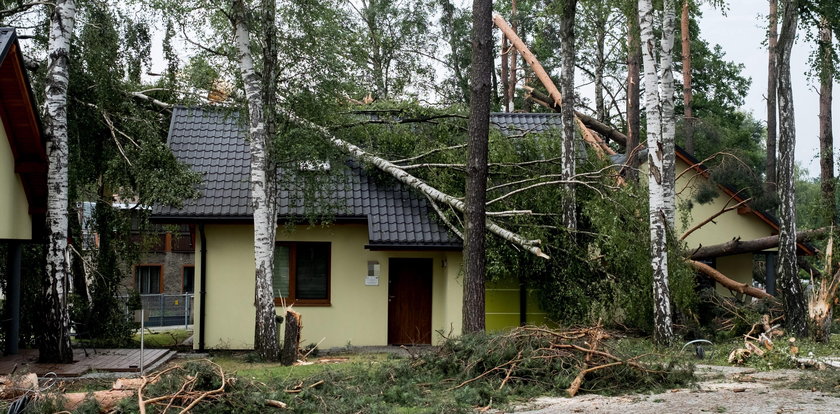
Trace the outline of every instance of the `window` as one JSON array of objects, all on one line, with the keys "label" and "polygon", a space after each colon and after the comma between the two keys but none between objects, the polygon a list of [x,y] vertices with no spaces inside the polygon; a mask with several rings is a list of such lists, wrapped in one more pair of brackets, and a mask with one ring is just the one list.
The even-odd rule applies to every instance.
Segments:
[{"label": "window", "polygon": [[182,270],[183,280],[182,289],[184,293],[194,293],[194,277],[195,271],[194,266],[184,266]]},{"label": "window", "polygon": [[276,305],[280,303],[279,298],[284,298],[289,303],[293,303],[297,305],[330,305],[330,243],[300,243],[280,243],[275,247],[274,268],[274,280],[273,287]]},{"label": "window", "polygon": [[161,266],[157,265],[145,265],[141,266],[136,266],[135,271],[135,280],[137,289],[140,294],[157,294],[162,293],[161,286],[162,288],[161,277],[162,275]]}]

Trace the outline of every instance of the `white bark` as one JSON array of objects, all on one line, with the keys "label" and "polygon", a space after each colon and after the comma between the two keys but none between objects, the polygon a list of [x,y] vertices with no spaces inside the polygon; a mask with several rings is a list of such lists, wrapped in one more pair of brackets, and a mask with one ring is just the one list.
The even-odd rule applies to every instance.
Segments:
[{"label": "white bark", "polygon": [[675,224],[675,143],[676,121],[674,116],[675,98],[675,93],[673,73],[673,49],[675,34],[675,7],[674,0],[665,0],[664,5],[662,37],[660,55],[660,66],[659,87],[661,111],[662,137],[664,150],[663,167],[663,188],[664,208],[669,229],[673,231]]},{"label": "white bark", "polygon": [[[463,212],[465,208],[464,202],[454,197],[444,193],[429,185],[422,180],[410,174],[391,162],[375,155],[369,153],[355,145],[339,138],[326,128],[303,118],[284,108],[279,107],[277,111],[288,120],[304,127],[317,131],[329,140],[331,144],[357,159],[371,164],[394,177],[399,181],[419,191],[431,199],[449,205],[458,211]],[[549,257],[538,246],[541,240],[529,240],[516,233],[510,231],[499,226],[488,219],[486,223],[487,229],[492,233],[510,242],[519,246],[537,256],[548,259]]]},{"label": "white bark", "polygon": [[794,159],[796,135],[795,130],[795,119],[790,71],[790,62],[792,47],[795,39],[798,20],[798,0],[789,0],[784,2],[782,26],[777,47],[777,56],[779,127],[778,148],[779,152],[777,186],[780,201],[779,212],[779,289],[784,301],[785,317],[788,331],[794,335],[803,336],[807,334],[807,313],[805,300],[798,274],[796,251],[796,219],[794,183]]},{"label": "white bark", "polygon": [[[647,118],[647,145],[650,149],[648,162],[649,170],[649,212],[651,255],[651,263],[653,275],[654,321],[654,337],[659,342],[666,343],[671,341],[673,334],[671,323],[670,300],[668,281],[668,261],[666,240],[667,234],[667,213],[665,188],[667,178],[664,171],[667,147],[664,141],[664,133],[674,133],[664,128],[662,105],[660,100],[656,62],[657,49],[653,33],[654,13],[652,0],[639,0],[639,12],[645,88],[645,103]],[[671,118],[673,115],[673,103],[671,103]],[[671,31],[673,32],[673,21],[671,21]],[[666,1],[666,10],[670,1]],[[670,41],[673,43],[673,33]],[[673,95],[673,85],[670,91]]]},{"label": "white bark", "polygon": [[48,281],[44,299],[48,309],[45,321],[47,328],[40,346],[42,361],[50,360],[58,362],[65,362],[72,359],[69,337],[69,317],[67,305],[67,291],[69,283],[68,216],[68,161],[69,157],[67,119],[67,91],[69,80],[69,65],[68,61],[75,20],[75,4],[73,0],[57,0],[51,20],[49,39],[49,65],[47,70],[44,126],[48,143],[47,150],[49,163],[48,174],[48,192],[47,209],[48,243],[46,258],[46,266]]},{"label": "white bark", "polygon": [[268,151],[270,143],[266,132],[263,108],[261,81],[256,72],[250,48],[250,34],[245,18],[244,6],[241,0],[235,2],[236,21],[235,26],[235,42],[239,66],[244,85],[248,108],[249,127],[251,203],[253,209],[254,227],[255,293],[256,316],[255,325],[255,350],[262,356],[271,360],[278,358],[280,349],[277,337],[273,288],[273,261],[276,232],[276,209],[274,185],[276,178],[270,166],[271,161]]}]

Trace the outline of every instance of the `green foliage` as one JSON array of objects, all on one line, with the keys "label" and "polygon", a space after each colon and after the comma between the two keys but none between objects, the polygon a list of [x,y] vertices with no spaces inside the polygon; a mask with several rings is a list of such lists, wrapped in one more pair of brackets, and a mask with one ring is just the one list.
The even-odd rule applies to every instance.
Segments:
[{"label": "green foliage", "polygon": [[[380,413],[403,412],[473,412],[476,407],[504,405],[511,402],[546,394],[562,394],[580,370],[585,354],[572,351],[558,354],[545,351],[555,343],[583,343],[587,338],[566,341],[548,334],[532,333],[518,330],[493,334],[477,334],[447,339],[437,351],[421,354],[412,358],[395,358],[354,363],[350,366],[337,365],[321,369],[309,376],[287,375],[262,376],[265,385],[259,388],[262,397],[284,401],[296,412],[327,412],[344,413],[359,412]],[[652,371],[645,373],[626,366],[611,367],[594,372],[585,378],[586,391],[611,394],[654,390],[688,384],[694,380],[690,366],[660,359],[650,365]],[[604,344],[605,349],[622,360],[638,356]],[[235,404],[230,400],[249,396],[245,394],[231,396],[216,403],[221,407]],[[301,391],[290,395],[282,391],[296,389]]]}]

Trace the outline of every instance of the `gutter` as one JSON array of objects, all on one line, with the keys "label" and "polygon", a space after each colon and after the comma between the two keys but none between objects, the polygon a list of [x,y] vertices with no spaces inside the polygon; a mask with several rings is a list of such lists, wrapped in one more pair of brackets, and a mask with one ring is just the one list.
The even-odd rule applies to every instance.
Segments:
[{"label": "gutter", "polygon": [[200,352],[205,352],[205,338],[206,296],[206,256],[207,252],[205,230],[203,223],[198,225],[199,235],[201,244],[200,255],[200,283],[201,289],[199,293],[200,298],[199,315],[199,327],[198,350]]}]

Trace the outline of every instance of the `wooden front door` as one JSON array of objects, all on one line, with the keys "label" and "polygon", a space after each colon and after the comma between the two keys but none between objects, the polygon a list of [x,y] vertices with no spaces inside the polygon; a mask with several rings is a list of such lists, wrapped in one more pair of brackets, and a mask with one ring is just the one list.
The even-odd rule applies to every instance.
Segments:
[{"label": "wooden front door", "polygon": [[389,269],[388,344],[431,344],[432,292],[432,281],[433,259],[389,259]]}]

